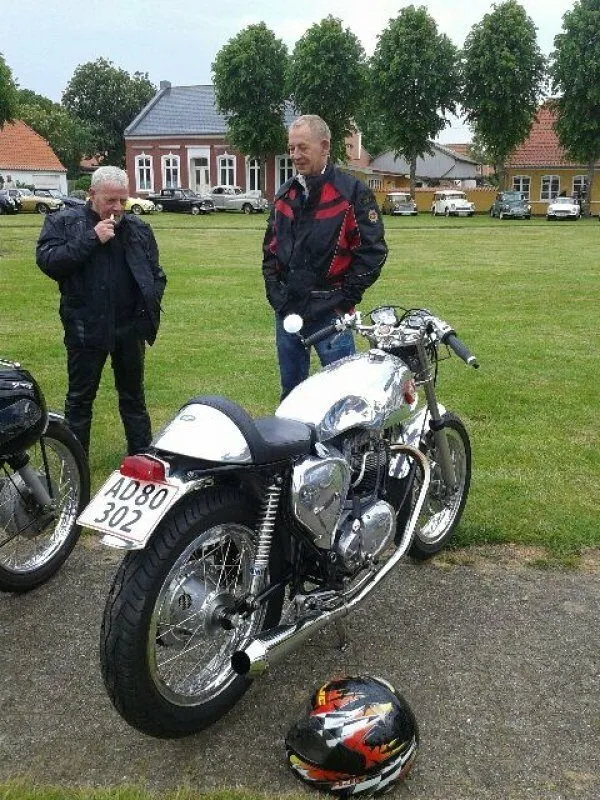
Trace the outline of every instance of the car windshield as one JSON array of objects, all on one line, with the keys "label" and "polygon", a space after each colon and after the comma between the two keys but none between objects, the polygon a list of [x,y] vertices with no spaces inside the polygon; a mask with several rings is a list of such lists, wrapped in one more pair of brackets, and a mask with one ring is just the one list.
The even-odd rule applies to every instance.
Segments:
[{"label": "car windshield", "polygon": [[190,189],[187,189],[183,190],[183,196],[186,197],[195,197],[195,193],[191,190]]},{"label": "car windshield", "polygon": [[446,195],[446,199],[454,200],[461,199],[466,199],[466,195],[462,192],[454,192],[452,193],[447,193]]},{"label": "car windshield", "polygon": [[554,200],[554,204],[566,204],[570,205],[574,202],[571,198],[563,197],[559,197]]},{"label": "car windshield", "polygon": [[387,195],[391,201],[392,200],[402,202],[409,202],[411,198],[410,199],[410,195],[401,193],[402,194],[396,193],[392,194]]}]

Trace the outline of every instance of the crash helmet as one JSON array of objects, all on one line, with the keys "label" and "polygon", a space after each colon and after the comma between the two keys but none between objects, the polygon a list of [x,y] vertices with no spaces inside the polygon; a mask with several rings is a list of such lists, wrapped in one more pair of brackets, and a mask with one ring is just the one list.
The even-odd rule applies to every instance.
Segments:
[{"label": "crash helmet", "polygon": [[48,418],[47,408],[42,390],[31,374],[17,363],[0,360],[0,459],[26,450],[33,445],[46,429]]},{"label": "crash helmet", "polygon": [[312,696],[308,710],[289,730],[285,740],[288,765],[297,777],[318,790],[330,792],[342,797],[359,794],[364,797],[383,793],[407,775],[416,756],[419,740],[417,721],[407,701],[386,681],[379,677],[356,676],[335,679],[318,688]]}]

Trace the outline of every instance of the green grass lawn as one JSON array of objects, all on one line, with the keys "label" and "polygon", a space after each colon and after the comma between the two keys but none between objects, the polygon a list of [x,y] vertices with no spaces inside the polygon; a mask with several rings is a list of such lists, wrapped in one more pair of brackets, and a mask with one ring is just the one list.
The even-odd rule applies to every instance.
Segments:
[{"label": "green grass lawn", "polygon": [[[514,221],[433,218],[423,214],[415,218],[385,218],[390,254],[381,277],[362,303],[363,312],[382,302],[408,306],[425,306],[452,323],[482,363],[477,373],[455,358],[440,365],[439,399],[463,418],[472,434],[474,466],[471,496],[457,538],[457,545],[508,542],[550,548],[555,555],[574,556],[583,548],[600,546],[600,226],[597,219],[576,222]],[[279,393],[272,316],[265,300],[260,263],[265,216],[221,215],[205,217],[165,214],[144,218],[154,227],[168,281],[161,332],[147,359],[147,400],[155,429],[170,418],[189,396],[199,393],[226,394],[257,415],[274,411]],[[58,288],[35,267],[34,250],[42,220],[34,214],[0,218],[0,355],[20,361],[41,381],[49,406],[61,410],[65,391],[65,361],[57,310]],[[92,467],[94,487],[118,464],[123,452],[123,435],[117,412],[111,372],[107,367],[96,405],[92,444]]]}]

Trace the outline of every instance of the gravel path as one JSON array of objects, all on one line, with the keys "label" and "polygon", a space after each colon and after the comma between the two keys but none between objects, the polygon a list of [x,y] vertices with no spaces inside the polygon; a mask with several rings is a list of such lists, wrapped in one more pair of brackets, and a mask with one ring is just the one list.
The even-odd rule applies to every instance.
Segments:
[{"label": "gravel path", "polygon": [[434,562],[423,566],[407,562],[380,588],[371,603],[347,618],[348,648],[343,653],[327,641],[328,629],[256,682],[235,710],[207,731],[181,741],[156,741],[129,728],[113,709],[103,689],[98,664],[98,635],[105,596],[118,559],[113,552],[81,543],[54,581],[25,596],[0,595],[0,781],[26,776],[37,783],[108,786],[134,781],[158,793],[187,785],[203,791],[225,786],[277,793],[299,792],[301,787],[284,765],[283,736],[316,685],[341,672],[367,672],[385,677],[405,693],[419,720],[422,740],[420,754],[411,778],[394,796],[420,800],[596,800],[600,795],[600,576],[597,568],[575,572],[537,570],[502,556],[470,559],[463,565]]}]

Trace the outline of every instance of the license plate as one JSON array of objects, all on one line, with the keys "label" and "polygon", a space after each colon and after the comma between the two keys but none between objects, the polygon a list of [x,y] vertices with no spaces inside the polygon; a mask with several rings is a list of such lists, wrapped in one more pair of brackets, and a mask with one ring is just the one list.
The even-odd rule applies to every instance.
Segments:
[{"label": "license plate", "polygon": [[134,543],[144,544],[159,522],[175,501],[179,493],[179,487],[174,485],[144,481],[123,476],[120,472],[115,471],[79,516],[77,522],[82,526],[110,534]]}]

